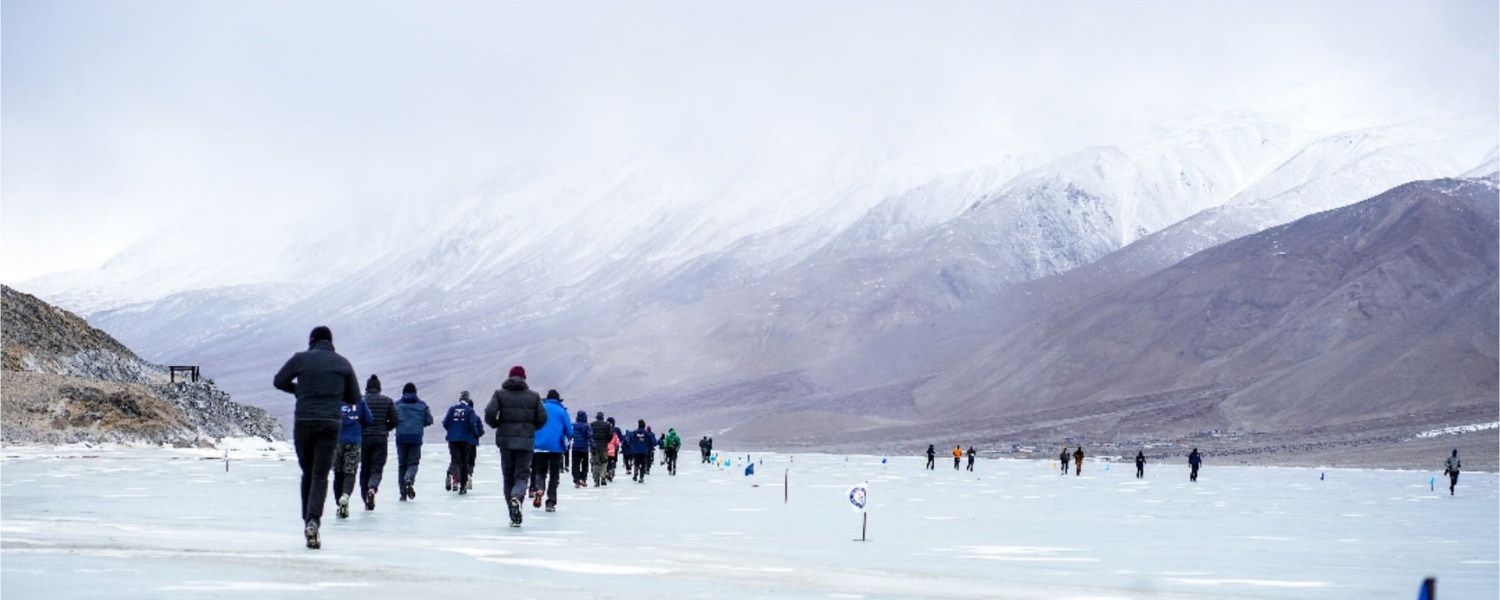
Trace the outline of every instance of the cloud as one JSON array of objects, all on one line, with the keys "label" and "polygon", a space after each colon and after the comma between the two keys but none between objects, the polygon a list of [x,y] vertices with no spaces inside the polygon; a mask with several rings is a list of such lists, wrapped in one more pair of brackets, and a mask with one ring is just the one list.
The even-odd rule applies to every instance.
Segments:
[{"label": "cloud", "polygon": [[13,281],[57,269],[93,266],[160,226],[241,221],[258,226],[348,210],[409,211],[414,202],[457,198],[497,178],[565,173],[581,177],[648,155],[699,181],[732,181],[748,172],[819,177],[853,154],[864,160],[903,160],[913,172],[979,163],[1013,152],[1049,157],[1086,145],[1139,139],[1164,119],[1204,110],[1249,109],[1332,128],[1464,112],[1494,112],[1497,105],[1496,7],[1491,3],[1260,3],[1237,5],[1159,2],[1123,6],[1088,4],[765,3],[733,5],[691,3],[520,5],[481,3],[145,3],[79,4],[20,0],[5,3],[3,18],[3,255],[0,279]]}]

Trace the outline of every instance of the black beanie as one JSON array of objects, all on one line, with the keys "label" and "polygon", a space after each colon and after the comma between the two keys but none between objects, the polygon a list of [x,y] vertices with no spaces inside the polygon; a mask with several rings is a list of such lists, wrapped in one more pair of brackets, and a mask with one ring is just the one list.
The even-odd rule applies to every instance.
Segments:
[{"label": "black beanie", "polygon": [[310,332],[310,341],[332,341],[332,334],[330,329],[326,326],[317,326]]},{"label": "black beanie", "polygon": [[548,399],[560,399],[559,391],[552,389],[547,392],[546,397]]},{"label": "black beanie", "polygon": [[417,389],[413,382],[408,382],[402,387],[403,394],[408,393],[416,393]]},{"label": "black beanie", "polygon": [[377,392],[381,391],[381,384],[377,375],[372,374],[367,380],[366,387],[366,391],[373,392]]},{"label": "black beanie", "polygon": [[459,401],[471,407],[473,406],[473,402],[468,391],[461,391],[461,395]]}]

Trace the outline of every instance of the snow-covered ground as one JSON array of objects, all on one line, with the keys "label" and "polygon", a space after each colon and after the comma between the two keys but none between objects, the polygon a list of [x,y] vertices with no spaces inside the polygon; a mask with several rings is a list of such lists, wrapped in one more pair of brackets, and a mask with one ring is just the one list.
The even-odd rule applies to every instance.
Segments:
[{"label": "snow-covered ground", "polygon": [[[1415,598],[1423,576],[1437,576],[1439,598],[1495,598],[1500,587],[1500,485],[1493,473],[1465,473],[1454,498],[1428,482],[1440,473],[1206,466],[1197,484],[1188,482],[1185,465],[1148,465],[1146,480],[1134,479],[1132,466],[1087,462],[1082,476],[1060,476],[1048,462],[980,459],[974,472],[954,471],[946,459],[927,472],[919,458],[755,455],[758,475],[745,477],[740,456],[727,468],[700,465],[689,451],[676,478],[657,467],[645,485],[624,478],[603,489],[563,489],[557,514],[528,510],[522,529],[507,527],[493,447],[482,448],[475,493],[461,497],[441,491],[446,448],[427,446],[416,501],[401,503],[390,486],[376,510],[337,520],[329,503],[321,552],[303,549],[298,517],[297,466],[288,454],[262,451],[237,451],[227,473],[219,451],[5,449],[0,494],[0,590],[5,598],[481,598],[1024,598],[1073,599],[1208,598]],[[848,485],[870,481],[869,542],[859,543],[860,518],[844,500]],[[783,503],[782,474],[789,473],[788,503]]]}]

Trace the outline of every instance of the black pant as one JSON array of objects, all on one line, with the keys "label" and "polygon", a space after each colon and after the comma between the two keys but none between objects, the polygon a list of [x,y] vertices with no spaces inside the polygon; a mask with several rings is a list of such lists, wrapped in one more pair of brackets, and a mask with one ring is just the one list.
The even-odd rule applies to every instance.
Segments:
[{"label": "black pant", "polygon": [[1198,475],[1199,469],[1199,465],[1190,465],[1190,481],[1196,481]]},{"label": "black pant", "polygon": [[301,514],[304,521],[321,520],[328,489],[328,480],[338,442],[341,426],[339,421],[297,421],[294,425],[294,444],[301,473]]},{"label": "black pant", "polygon": [[564,453],[538,452],[533,454],[530,488],[534,491],[546,491],[546,501],[548,505],[555,505],[557,500],[557,492],[560,480],[560,474],[563,469]]},{"label": "black pant", "polygon": [[525,499],[528,488],[532,466],[533,450],[513,450],[501,448],[500,450],[503,480],[503,490],[506,495],[507,499]]},{"label": "black pant", "polygon": [[1144,468],[1143,464],[1141,465],[1137,465],[1136,476],[1138,478],[1143,478],[1144,474]]},{"label": "black pant", "polygon": [[450,465],[460,490],[467,483],[473,464],[473,455],[477,454],[476,445],[461,441],[448,442],[450,455]]},{"label": "black pant", "polygon": [[417,474],[421,456],[422,444],[409,444],[397,443],[398,455],[398,476],[402,482],[414,482]]},{"label": "black pant", "polygon": [[960,467],[960,461],[961,461],[960,457],[955,457],[954,460],[954,467],[957,471]]},{"label": "black pant", "polygon": [[1453,495],[1455,488],[1459,478],[1459,471],[1450,471],[1450,495]]},{"label": "black pant", "polygon": [[969,457],[967,464],[967,470],[969,471],[973,471],[974,462],[974,458],[973,457]]},{"label": "black pant", "polygon": [[573,482],[587,484],[590,458],[588,451],[572,450],[570,459],[572,464],[571,474]]},{"label": "black pant", "polygon": [[651,454],[636,454],[629,457],[634,459],[635,466],[633,478],[643,482],[651,459]]},{"label": "black pant", "polygon": [[678,451],[677,449],[665,449],[665,458],[669,473],[675,475]]},{"label": "black pant", "polygon": [[360,472],[358,478],[362,498],[367,498],[370,489],[378,489],[383,478],[383,472],[388,456],[388,438],[383,436],[379,438],[368,437],[363,440]]},{"label": "black pant", "polygon": [[929,469],[935,469],[935,459],[934,455],[929,455],[927,459],[926,468]]}]

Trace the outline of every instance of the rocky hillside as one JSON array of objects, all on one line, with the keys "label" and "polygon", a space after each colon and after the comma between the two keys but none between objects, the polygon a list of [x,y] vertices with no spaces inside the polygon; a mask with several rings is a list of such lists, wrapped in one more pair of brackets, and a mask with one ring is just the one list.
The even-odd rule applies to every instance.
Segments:
[{"label": "rocky hillside", "polygon": [[3,384],[0,388],[0,436],[6,444],[51,444],[85,442],[123,442],[179,445],[210,445],[225,437],[257,437],[273,440],[285,438],[280,424],[264,410],[236,403],[210,382],[171,383],[164,367],[144,361],[109,335],[94,328],[75,315],[5,286],[0,292],[0,311],[3,317]]}]

